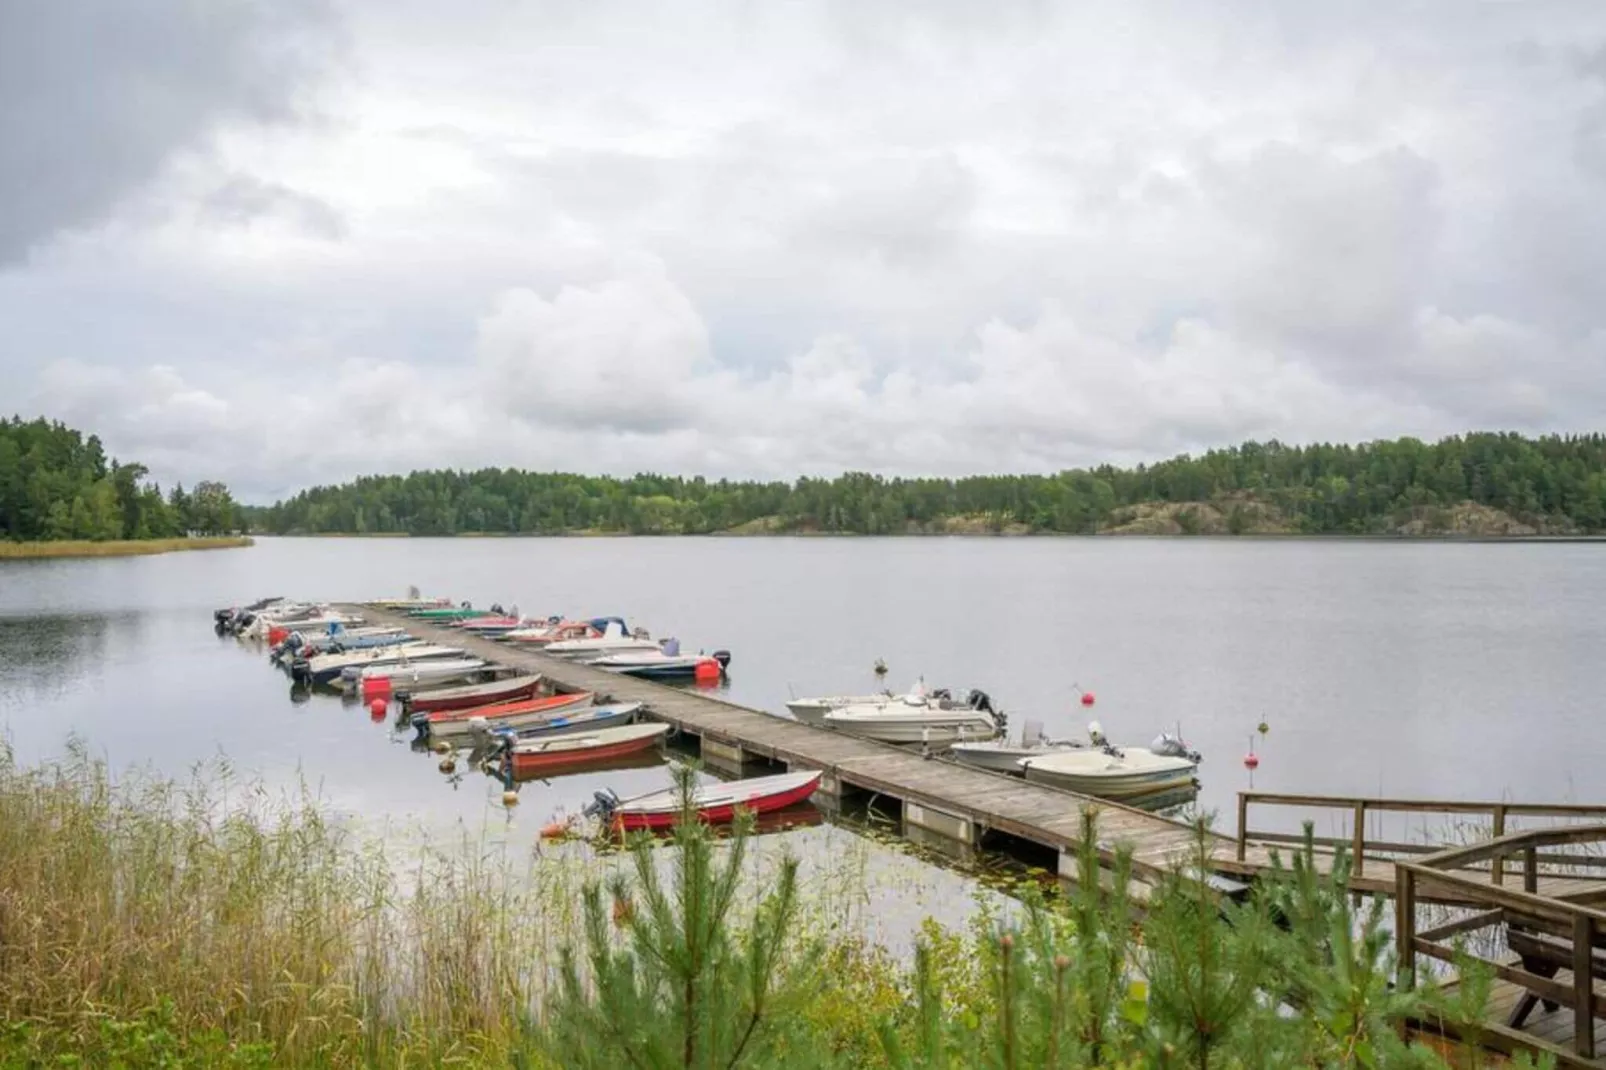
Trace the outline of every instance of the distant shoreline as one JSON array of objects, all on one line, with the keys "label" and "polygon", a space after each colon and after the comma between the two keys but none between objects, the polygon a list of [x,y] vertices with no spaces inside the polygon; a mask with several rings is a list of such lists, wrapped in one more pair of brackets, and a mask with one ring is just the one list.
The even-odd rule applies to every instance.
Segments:
[{"label": "distant shoreline", "polygon": [[1323,541],[1344,542],[1445,543],[1606,543],[1606,534],[1579,535],[1493,534],[1307,533],[1180,534],[1125,532],[964,532],[942,531],[869,534],[840,531],[720,531],[700,533],[641,533],[583,530],[550,533],[463,532],[441,535],[413,535],[403,532],[365,533],[333,532],[256,533],[256,537],[279,539],[485,539],[540,540],[579,538],[594,539],[842,539],[995,539],[1145,541],[1279,542]]},{"label": "distant shoreline", "polygon": [[139,556],[184,551],[212,550],[248,547],[254,544],[254,539],[248,536],[219,536],[221,537],[99,541],[73,540],[23,542],[0,542],[0,560]]}]

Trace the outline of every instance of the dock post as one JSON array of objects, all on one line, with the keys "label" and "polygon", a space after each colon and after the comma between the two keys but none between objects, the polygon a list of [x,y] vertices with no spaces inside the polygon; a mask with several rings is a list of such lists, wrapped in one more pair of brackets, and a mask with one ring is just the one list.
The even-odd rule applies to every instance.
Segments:
[{"label": "dock post", "polygon": [[1358,877],[1362,875],[1364,866],[1366,801],[1358,799],[1354,806],[1353,819],[1352,842],[1352,875]]},{"label": "dock post", "polygon": [[746,760],[745,753],[740,745],[719,741],[705,735],[701,740],[701,756],[705,764],[732,773],[741,774]]},{"label": "dock post", "polygon": [[1588,914],[1579,911],[1573,917],[1573,958],[1572,967],[1575,995],[1574,1009],[1575,1049],[1581,1058],[1592,1059],[1595,1054],[1594,1026],[1595,1022],[1593,956],[1594,922]]},{"label": "dock post", "polygon": [[1236,859],[1240,862],[1245,861],[1248,831],[1247,827],[1249,800],[1247,793],[1240,791],[1238,796]]},{"label": "dock post", "polygon": [[1397,987],[1406,990],[1413,988],[1415,983],[1415,875],[1406,865],[1397,866],[1396,877],[1396,901]]},{"label": "dock post", "polygon": [[[1507,809],[1504,804],[1497,804],[1493,810],[1492,839],[1498,840],[1505,835]],[[1491,863],[1491,882],[1496,886],[1503,885],[1505,854],[1495,855]]]}]

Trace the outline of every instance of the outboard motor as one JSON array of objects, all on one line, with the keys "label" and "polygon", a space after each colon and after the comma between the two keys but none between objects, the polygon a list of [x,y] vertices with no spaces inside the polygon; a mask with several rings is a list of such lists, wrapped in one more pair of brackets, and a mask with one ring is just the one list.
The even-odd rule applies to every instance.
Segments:
[{"label": "outboard motor", "polygon": [[972,690],[969,695],[969,706],[976,711],[992,714],[996,713],[989,696],[985,692],[978,690]]},{"label": "outboard motor", "polygon": [[722,671],[728,668],[732,656],[730,651],[721,649],[713,652],[711,656],[714,660],[718,662]]},{"label": "outboard motor", "polygon": [[410,716],[407,721],[415,730],[417,734],[417,739],[422,740],[427,739],[429,735],[429,714],[422,712]]},{"label": "outboard motor", "polygon": [[299,684],[310,686],[313,681],[308,658],[298,656],[291,661],[290,668],[290,674],[293,681]]},{"label": "outboard motor", "polygon": [[593,801],[585,806],[582,811],[585,816],[605,818],[610,817],[620,801],[617,794],[609,788],[594,792]]},{"label": "outboard motor", "polygon": [[1150,748],[1156,755],[1179,757],[1184,758],[1196,764],[1202,762],[1202,755],[1197,751],[1192,749],[1179,737],[1163,731],[1152,743]]},{"label": "outboard motor", "polygon": [[506,614],[502,606],[498,603],[493,603],[490,607],[490,612],[498,616],[505,616]]}]

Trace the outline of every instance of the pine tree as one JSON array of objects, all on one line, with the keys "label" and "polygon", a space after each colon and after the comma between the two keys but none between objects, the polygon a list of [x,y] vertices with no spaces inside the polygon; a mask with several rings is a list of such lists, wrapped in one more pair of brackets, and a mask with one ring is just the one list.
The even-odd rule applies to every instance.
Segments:
[{"label": "pine tree", "polygon": [[[797,912],[797,861],[788,857],[750,920],[736,917],[736,897],[752,823],[746,815],[739,819],[734,836],[721,844],[697,818],[691,801],[696,782],[692,769],[676,771],[682,806],[670,843],[676,854],[669,884],[659,874],[650,837],[640,836],[630,845],[635,881],[618,878],[609,886],[613,907],[610,913],[601,884],[590,883],[584,891],[585,931],[583,960],[574,948],[565,949],[561,961],[561,991],[550,1012],[546,1042],[558,1064],[578,1070],[716,1070],[758,1066],[768,1070],[826,1066],[825,1056],[799,1036],[801,1016],[791,1013],[809,993],[815,958],[811,947],[801,947],[792,934]],[[619,941],[610,929],[614,923],[621,929]]]}]

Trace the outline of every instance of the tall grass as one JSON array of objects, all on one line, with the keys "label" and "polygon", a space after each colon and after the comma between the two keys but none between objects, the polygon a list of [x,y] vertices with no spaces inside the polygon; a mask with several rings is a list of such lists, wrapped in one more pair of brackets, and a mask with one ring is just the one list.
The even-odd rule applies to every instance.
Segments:
[{"label": "tall grass", "polygon": [[[726,852],[744,881],[716,924],[698,912],[684,845],[706,834],[682,831],[672,849],[595,854],[579,843],[538,849],[522,870],[497,844],[471,842],[401,858],[306,795],[283,797],[236,781],[224,765],[179,782],[152,776],[116,780],[78,744],[62,760],[23,768],[0,741],[0,1070],[37,1066],[260,1068],[558,1067],[575,1065],[575,1023],[628,1009],[633,1031],[678,1029],[652,978],[654,948],[673,947],[682,915],[701,917],[731,954],[707,962],[747,963],[758,925],[780,925],[770,890],[801,873],[785,852],[750,851],[743,866],[740,840],[708,847],[703,858]],[[1305,872],[1278,900],[1297,930],[1281,937],[1261,913],[1240,912],[1241,924],[1224,925],[1188,890],[1167,926],[1136,946],[1126,912],[1093,890],[1048,914],[1034,905],[1025,926],[990,908],[975,912],[969,934],[923,926],[915,968],[859,936],[865,877],[862,854],[805,875],[820,897],[799,896],[760,958],[788,981],[786,1007],[759,1067],[1138,1066],[1196,1036],[1200,1009],[1149,995],[1146,1008],[1129,1006],[1132,981],[1142,978],[1180,999],[1225,969],[1300,997],[1313,1025],[1301,1033],[1268,1006],[1206,1008],[1253,1053],[1264,1029],[1302,1058],[1276,1065],[1441,1066],[1416,1050],[1409,1062],[1308,1059],[1320,1045],[1396,1028],[1408,997],[1384,991],[1389,971],[1374,918],[1364,953],[1336,943],[1350,928],[1346,894]],[[764,979],[745,967],[716,977],[691,955],[682,982],[706,987],[713,1015],[732,984],[751,994],[730,1011],[756,1019]],[[1047,1039],[1054,1054],[999,1063],[992,1056]],[[1219,967],[1190,958],[1204,939],[1232,951]],[[1084,889],[1096,889],[1099,861],[1090,845],[1081,860]],[[1333,959],[1365,969],[1331,982]],[[661,896],[652,897],[645,867],[664,872]],[[622,1065],[600,1050],[586,1065]],[[604,887],[613,899],[611,923],[602,916]],[[1272,1064],[1216,1059],[1217,1068]],[[698,1021],[723,1037],[724,1020]],[[1325,1006],[1335,1025],[1311,1017]]]},{"label": "tall grass", "polygon": [[188,550],[207,550],[246,547],[255,544],[249,536],[221,536],[217,537],[98,541],[82,540],[66,540],[23,542],[0,541],[0,559],[97,557],[148,555]]}]

